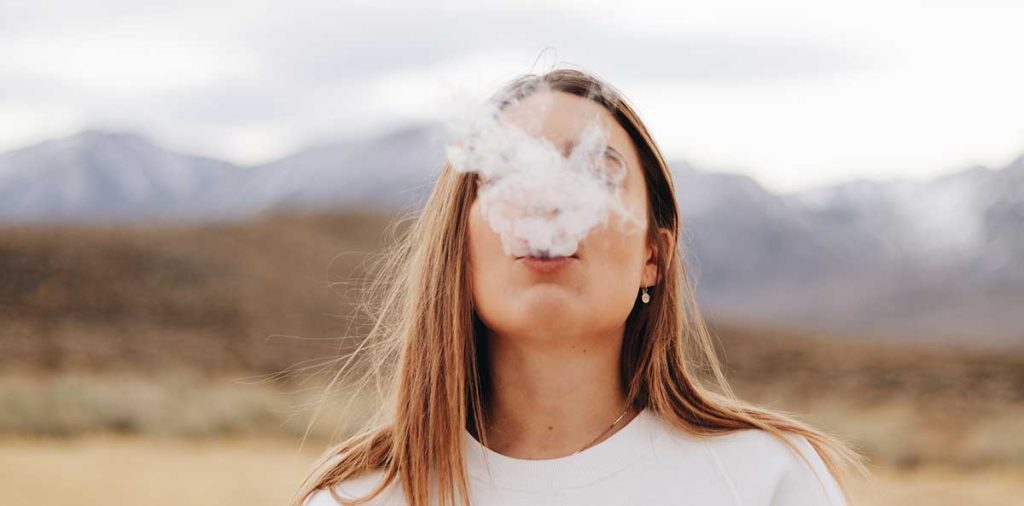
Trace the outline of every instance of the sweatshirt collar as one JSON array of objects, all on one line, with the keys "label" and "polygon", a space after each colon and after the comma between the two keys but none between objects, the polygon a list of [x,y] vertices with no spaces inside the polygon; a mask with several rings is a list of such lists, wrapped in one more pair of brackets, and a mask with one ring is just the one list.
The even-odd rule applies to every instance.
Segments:
[{"label": "sweatshirt collar", "polygon": [[510,457],[496,452],[481,444],[467,429],[463,428],[464,451],[468,472],[475,479],[496,487],[524,490],[549,490],[579,487],[602,479],[630,465],[653,449],[657,414],[645,408],[625,425],[606,439],[578,453],[558,458],[530,460]]}]

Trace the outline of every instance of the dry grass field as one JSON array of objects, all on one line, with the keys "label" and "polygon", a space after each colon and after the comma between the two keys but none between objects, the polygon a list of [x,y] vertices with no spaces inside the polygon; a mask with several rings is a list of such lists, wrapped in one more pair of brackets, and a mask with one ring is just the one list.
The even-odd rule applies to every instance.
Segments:
[{"label": "dry grass field", "polygon": [[[84,506],[144,504],[152,506],[268,506],[285,504],[307,468],[318,455],[312,445],[299,451],[296,442],[287,439],[261,438],[221,439],[187,442],[151,438],[99,436],[72,440],[7,439],[0,442],[0,501],[6,506],[28,506],[71,504]],[[854,499],[859,506],[918,504],[934,506],[989,506],[1016,504],[1024,494],[1024,470],[993,469],[964,472],[938,468],[909,471],[877,469],[872,480],[854,482]]]}]

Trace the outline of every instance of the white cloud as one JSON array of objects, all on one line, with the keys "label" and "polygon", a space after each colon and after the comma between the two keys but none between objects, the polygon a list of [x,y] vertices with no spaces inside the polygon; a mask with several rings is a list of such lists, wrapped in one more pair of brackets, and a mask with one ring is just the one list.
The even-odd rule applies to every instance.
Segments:
[{"label": "white cloud", "polygon": [[307,143],[345,135],[367,135],[398,123],[440,116],[456,91],[485,95],[507,79],[556,59],[597,72],[631,97],[667,154],[708,166],[748,173],[775,189],[784,190],[853,177],[918,177],[978,162],[998,167],[1024,150],[1019,120],[1024,114],[1024,71],[1018,62],[1024,36],[1018,26],[1024,10],[1020,2],[944,1],[926,3],[894,0],[829,3],[806,1],[633,2],[628,6],[564,0],[556,3],[506,2],[486,10],[474,3],[388,4],[365,2],[129,2],[17,2],[0,22],[0,148],[10,148],[90,124],[138,127],[177,147],[246,163],[265,160]]}]

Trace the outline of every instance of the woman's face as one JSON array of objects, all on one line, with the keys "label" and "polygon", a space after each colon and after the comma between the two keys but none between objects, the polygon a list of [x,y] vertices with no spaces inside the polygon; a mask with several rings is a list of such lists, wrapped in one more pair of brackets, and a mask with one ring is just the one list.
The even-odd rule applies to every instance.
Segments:
[{"label": "woman's face", "polygon": [[547,113],[539,116],[541,91],[510,107],[502,114],[510,121],[564,149],[577,138],[589,121],[599,120],[608,133],[608,147],[617,151],[626,162],[627,169],[620,196],[624,205],[643,227],[632,226],[613,212],[606,223],[592,230],[580,243],[575,258],[560,268],[547,272],[530,268],[524,261],[503,251],[500,235],[490,228],[477,199],[470,208],[469,225],[470,257],[474,304],[479,316],[488,329],[499,334],[546,340],[621,334],[626,319],[637,301],[640,287],[654,285],[657,279],[656,252],[647,240],[647,191],[637,152],[627,133],[600,104],[572,94],[557,91],[549,93]]}]

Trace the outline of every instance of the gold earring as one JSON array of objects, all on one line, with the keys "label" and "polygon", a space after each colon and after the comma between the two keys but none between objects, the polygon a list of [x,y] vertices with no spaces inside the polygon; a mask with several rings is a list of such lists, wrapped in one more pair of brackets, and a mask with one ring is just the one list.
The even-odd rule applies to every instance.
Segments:
[{"label": "gold earring", "polygon": [[641,299],[644,304],[646,304],[650,302],[650,295],[649,295],[647,287],[643,287],[642,292]]}]

